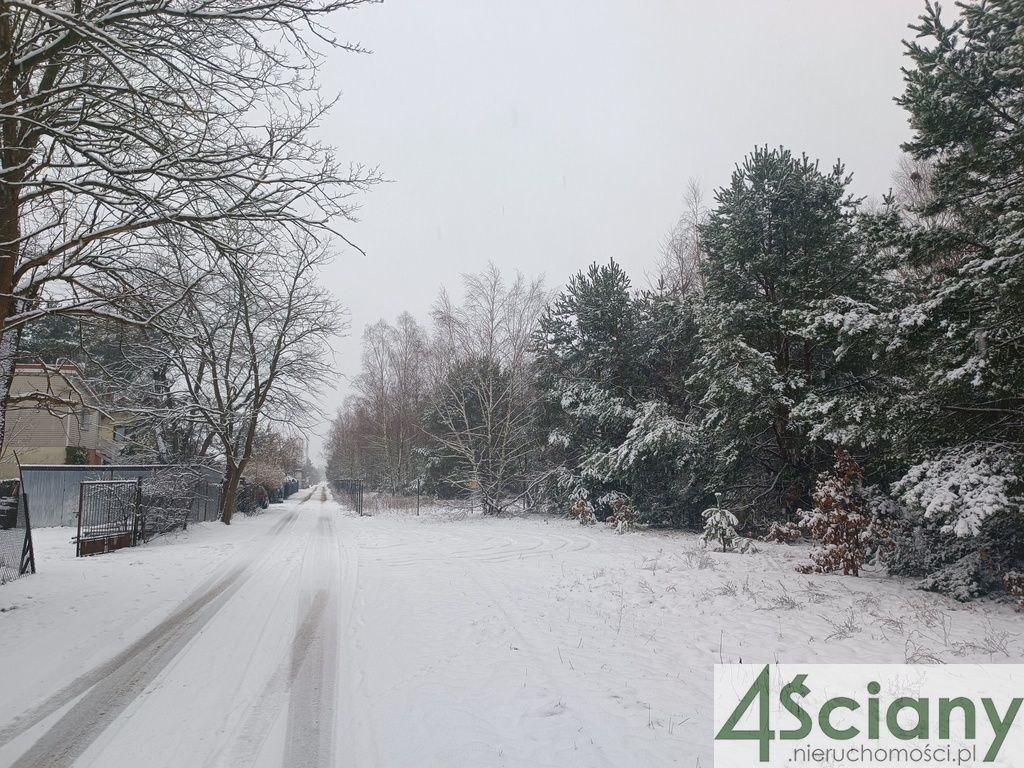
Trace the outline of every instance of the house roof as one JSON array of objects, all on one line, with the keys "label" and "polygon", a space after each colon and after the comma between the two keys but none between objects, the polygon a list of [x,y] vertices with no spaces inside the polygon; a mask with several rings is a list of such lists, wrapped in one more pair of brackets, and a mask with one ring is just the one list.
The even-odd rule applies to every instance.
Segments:
[{"label": "house roof", "polygon": [[[98,408],[101,401],[82,378],[81,371],[75,364],[64,364],[52,366],[41,363],[16,363],[14,373],[14,384],[12,388],[13,400],[24,399],[36,399],[41,402],[49,397],[58,402],[78,401]],[[45,389],[38,386],[32,387],[35,391],[16,392],[19,377],[23,379],[34,376],[46,377]],[[58,391],[66,388],[67,391]]]}]

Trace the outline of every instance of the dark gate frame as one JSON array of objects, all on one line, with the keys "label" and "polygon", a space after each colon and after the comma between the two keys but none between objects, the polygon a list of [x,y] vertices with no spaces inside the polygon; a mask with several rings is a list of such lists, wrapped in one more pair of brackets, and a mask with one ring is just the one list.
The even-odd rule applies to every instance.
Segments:
[{"label": "dark gate frame", "polygon": [[[76,541],[76,556],[80,557],[108,552],[127,547],[133,547],[138,544],[142,531],[141,509],[142,489],[142,478],[119,480],[91,480],[81,481],[79,489],[78,527]],[[134,485],[134,497],[129,503],[134,507],[130,511],[130,522],[126,517],[112,519],[109,502],[104,512],[106,519],[93,523],[84,520],[86,493],[92,487],[98,486],[109,487]]]}]

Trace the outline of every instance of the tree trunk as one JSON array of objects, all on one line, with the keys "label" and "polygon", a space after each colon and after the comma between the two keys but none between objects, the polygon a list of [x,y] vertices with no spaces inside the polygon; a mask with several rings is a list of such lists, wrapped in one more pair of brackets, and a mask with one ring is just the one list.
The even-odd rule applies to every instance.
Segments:
[{"label": "tree trunk", "polygon": [[241,471],[238,467],[229,466],[225,474],[225,480],[221,522],[230,525],[237,501],[237,493],[241,478]]},{"label": "tree trunk", "polygon": [[[17,189],[12,185],[0,181],[0,449],[5,448],[6,418],[7,403],[14,374],[16,357],[20,338],[20,328],[9,329],[9,319],[18,312],[18,304],[15,295],[15,276],[20,248],[19,198]],[[2,159],[8,159],[5,153]]]},{"label": "tree trunk", "polygon": [[0,332],[0,457],[4,453],[7,447],[5,440],[7,408],[8,400],[14,377],[18,341],[20,334],[16,329],[12,331]]}]

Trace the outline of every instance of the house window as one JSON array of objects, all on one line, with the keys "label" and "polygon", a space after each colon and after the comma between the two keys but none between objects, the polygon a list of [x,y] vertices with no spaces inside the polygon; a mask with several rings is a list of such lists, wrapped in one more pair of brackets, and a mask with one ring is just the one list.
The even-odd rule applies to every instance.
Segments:
[{"label": "house window", "polygon": [[113,432],[113,439],[115,443],[119,443],[124,441],[126,436],[126,429],[124,425],[115,425]]}]

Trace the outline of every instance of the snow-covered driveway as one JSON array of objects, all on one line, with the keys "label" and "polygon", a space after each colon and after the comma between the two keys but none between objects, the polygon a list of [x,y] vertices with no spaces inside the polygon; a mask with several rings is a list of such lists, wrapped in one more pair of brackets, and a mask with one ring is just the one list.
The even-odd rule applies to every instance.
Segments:
[{"label": "snow-covered driveway", "polygon": [[0,766],[90,766],[105,768],[233,766],[399,768],[510,766],[711,766],[711,666],[718,661],[1021,661],[1020,616],[1003,607],[960,606],[885,579],[800,576],[792,568],[805,556],[798,548],[770,547],[755,555],[706,554],[692,536],[648,533],[623,535],[546,518],[499,520],[447,515],[355,517],[316,491],[228,528],[212,524],[140,549],[80,560],[70,557],[66,528],[38,532],[41,573],[0,590]]}]

